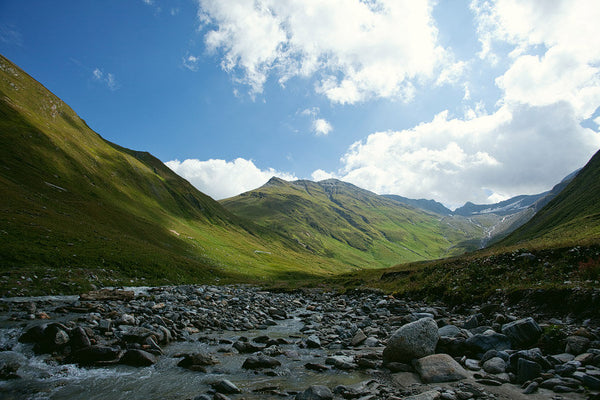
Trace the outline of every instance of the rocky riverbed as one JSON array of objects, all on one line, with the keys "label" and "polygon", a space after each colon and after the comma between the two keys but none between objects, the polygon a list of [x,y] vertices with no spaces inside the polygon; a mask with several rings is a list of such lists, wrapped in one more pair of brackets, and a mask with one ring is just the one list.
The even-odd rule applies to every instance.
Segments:
[{"label": "rocky riverbed", "polygon": [[102,290],[76,296],[0,299],[0,397],[4,399],[288,399],[457,399],[600,399],[600,331],[594,320],[580,320],[573,316],[552,317],[498,303],[456,307],[397,299],[374,291],[357,291],[341,294],[311,290],[288,293],[274,293],[247,286],[181,286],[173,287]]}]

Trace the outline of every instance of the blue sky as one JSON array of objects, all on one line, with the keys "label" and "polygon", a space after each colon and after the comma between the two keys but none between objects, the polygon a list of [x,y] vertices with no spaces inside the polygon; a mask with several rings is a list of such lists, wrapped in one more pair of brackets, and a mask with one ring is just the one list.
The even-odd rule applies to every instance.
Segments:
[{"label": "blue sky", "polygon": [[65,1],[58,2],[5,0],[0,3],[0,51],[70,105],[100,135],[123,146],[152,153],[201,190],[218,199],[258,187],[274,175],[287,179],[325,179],[333,176],[381,194],[392,193],[415,198],[433,198],[453,208],[469,201],[484,203],[547,190],[570,172],[583,166],[600,146],[600,28],[600,5],[592,0],[541,2],[537,1],[489,0],[421,2],[397,0],[189,0]]}]

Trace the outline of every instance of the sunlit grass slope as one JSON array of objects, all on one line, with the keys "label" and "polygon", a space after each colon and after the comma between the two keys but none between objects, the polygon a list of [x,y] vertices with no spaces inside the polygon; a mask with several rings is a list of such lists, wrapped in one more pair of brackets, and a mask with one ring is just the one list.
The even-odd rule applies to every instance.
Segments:
[{"label": "sunlit grass slope", "polygon": [[8,60],[0,56],[0,295],[19,293],[25,288],[42,291],[74,291],[94,283],[105,284],[113,282],[181,283],[185,282],[274,280],[301,277],[305,274],[326,274],[345,269],[341,263],[316,257],[293,241],[232,215],[217,202],[197,190],[148,153],[129,150],[108,142],[94,132],[63,102]]},{"label": "sunlit grass slope", "polygon": [[[232,212],[293,239],[308,250],[322,256],[332,258],[346,264],[362,268],[384,267],[401,262],[430,259],[461,253],[467,249],[475,249],[483,234],[484,227],[463,219],[457,220],[410,207],[347,183],[332,179],[316,183],[304,180],[289,182],[274,177],[263,187],[220,202]],[[464,245],[471,240],[472,244]]]},{"label": "sunlit grass slope", "polygon": [[405,295],[439,298],[456,302],[483,300],[500,290],[509,292],[536,289],[546,289],[560,292],[569,288],[597,288],[600,274],[600,153],[596,153],[588,163],[566,187],[528,222],[501,241],[488,248],[461,256],[442,260],[414,263],[403,263],[387,269],[376,271],[360,271],[351,273],[334,281],[347,287],[366,285]]}]

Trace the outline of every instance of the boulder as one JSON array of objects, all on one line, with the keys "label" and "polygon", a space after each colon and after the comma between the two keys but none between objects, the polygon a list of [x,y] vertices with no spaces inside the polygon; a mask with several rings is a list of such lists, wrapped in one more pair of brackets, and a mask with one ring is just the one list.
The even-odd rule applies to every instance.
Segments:
[{"label": "boulder", "polygon": [[226,379],[223,379],[223,380],[213,383],[212,386],[218,393],[227,394],[237,394],[243,392],[237,386],[230,381]]},{"label": "boulder", "polygon": [[416,360],[415,365],[415,369],[420,376],[424,383],[432,383],[449,382],[461,380],[467,378],[468,374],[461,365],[453,359],[450,355],[444,354],[434,354]]},{"label": "boulder", "polygon": [[422,319],[409,323],[399,328],[389,339],[383,353],[383,359],[384,363],[395,362],[410,362],[412,359],[425,357],[434,353],[439,338],[437,325],[433,319],[429,318],[422,318]]},{"label": "boulder", "polygon": [[477,334],[471,337],[466,340],[465,344],[470,351],[475,354],[483,354],[490,350],[498,350],[498,351],[510,349],[511,345],[510,339],[505,335],[494,332],[489,333]]},{"label": "boulder", "polygon": [[502,358],[498,357],[493,357],[483,363],[483,367],[484,371],[490,374],[497,374],[504,373],[506,369],[506,363]]},{"label": "boulder", "polygon": [[525,347],[530,346],[536,343],[542,334],[542,330],[533,318],[528,317],[523,319],[522,319],[505,324],[502,327],[502,333],[507,336],[515,347]]},{"label": "boulder", "polygon": [[131,349],[127,350],[119,362],[126,365],[138,367],[148,366],[156,364],[157,358],[152,354],[140,349]]},{"label": "boulder", "polygon": [[256,356],[251,356],[246,359],[243,364],[241,368],[248,369],[253,369],[251,370],[266,368],[273,368],[281,365],[281,362],[274,358],[263,355]]},{"label": "boulder", "polygon": [[206,366],[214,365],[220,362],[213,356],[209,354],[203,353],[194,353],[192,354],[185,355],[183,359],[179,361],[177,365],[183,368],[189,369],[195,371],[204,371]]},{"label": "boulder", "polygon": [[116,363],[119,359],[121,351],[118,347],[100,346],[91,346],[74,351],[71,355],[71,359],[75,362],[81,365],[89,365],[111,363]]},{"label": "boulder", "polygon": [[533,361],[528,360],[524,358],[518,358],[517,374],[517,378],[518,382],[523,383],[527,381],[533,380],[541,375],[542,369],[541,365]]}]

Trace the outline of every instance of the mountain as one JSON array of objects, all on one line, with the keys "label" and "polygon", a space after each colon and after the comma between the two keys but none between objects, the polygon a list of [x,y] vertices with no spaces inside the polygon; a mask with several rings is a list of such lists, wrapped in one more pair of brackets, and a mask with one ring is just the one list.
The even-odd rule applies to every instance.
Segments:
[{"label": "mountain", "polygon": [[444,206],[444,205],[434,200],[418,199],[412,199],[397,195],[389,195],[382,195],[387,198],[398,202],[404,204],[427,211],[428,211],[442,215],[448,216],[452,215],[452,211]]},{"label": "mountain", "polygon": [[492,213],[502,216],[512,215],[532,207],[535,212],[539,210],[560,192],[577,174],[579,170],[577,170],[565,177],[560,183],[556,185],[549,191],[534,195],[521,195],[493,204],[487,204],[479,205],[469,202],[454,211],[455,215],[469,216]]},{"label": "mountain", "polygon": [[590,160],[570,181],[563,183],[564,188],[559,187],[555,188],[560,192],[543,206],[530,220],[498,244],[500,245],[512,245],[520,243],[535,243],[546,246],[564,243],[577,243],[592,240],[597,240],[600,236],[600,187],[600,152],[598,152]]},{"label": "mountain", "polygon": [[234,279],[275,279],[288,272],[307,273],[325,273],[345,268],[332,261],[318,259],[295,242],[233,215],[217,202],[200,192],[149,153],[126,149],[105,140],[92,130],[70,107],[7,59],[0,56],[0,158],[2,162],[0,171],[0,295],[20,293],[23,288],[39,288],[67,292],[97,284],[114,284],[118,282],[182,283]]},{"label": "mountain", "polygon": [[[283,236],[292,238],[308,250],[324,257],[332,258],[356,267],[381,267],[399,262],[437,258],[465,251],[464,243],[470,241],[478,243],[484,232],[484,227],[465,220],[457,221],[409,206],[338,180],[330,179],[318,182],[303,180],[288,182],[278,178],[273,178],[260,188],[220,201],[229,211],[275,231]],[[469,244],[468,249],[477,248],[477,245]]]}]

